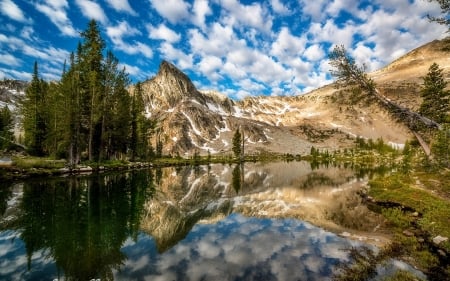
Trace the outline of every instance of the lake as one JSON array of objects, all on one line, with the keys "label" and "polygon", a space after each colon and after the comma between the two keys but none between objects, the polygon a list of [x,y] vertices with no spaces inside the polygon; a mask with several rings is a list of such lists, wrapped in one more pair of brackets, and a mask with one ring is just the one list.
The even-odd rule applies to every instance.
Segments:
[{"label": "lake", "polygon": [[349,260],[347,249],[367,243],[383,243],[383,235],[375,235],[381,218],[365,208],[356,192],[375,172],[386,172],[387,169],[356,169],[345,166],[318,166],[304,162],[278,163],[247,163],[243,165],[217,165],[193,167],[174,167],[70,177],[35,179],[0,185],[0,280],[263,280],[331,280],[336,265]]}]

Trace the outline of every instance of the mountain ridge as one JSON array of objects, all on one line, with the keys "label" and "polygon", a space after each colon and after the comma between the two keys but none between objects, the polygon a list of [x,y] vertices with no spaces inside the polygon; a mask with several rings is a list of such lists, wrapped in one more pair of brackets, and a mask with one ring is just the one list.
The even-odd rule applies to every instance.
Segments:
[{"label": "mountain ridge", "polygon": [[[395,147],[401,147],[405,141],[412,138],[412,134],[404,124],[398,122],[387,110],[377,103],[360,102],[361,96],[347,90],[336,89],[332,83],[303,95],[291,96],[255,96],[236,101],[216,91],[201,91],[197,89],[188,76],[170,62],[162,61],[159,70],[155,76],[141,83],[147,116],[157,122],[157,127],[150,140],[155,147],[158,140],[163,142],[163,154],[189,157],[195,154],[232,154],[232,137],[237,128],[243,132],[246,146],[246,153],[272,152],[276,153],[307,154],[313,146],[320,149],[336,150],[351,147],[356,137],[371,139],[381,139]],[[435,40],[415,49],[384,67],[369,74],[383,95],[404,107],[417,110],[421,102],[420,92],[421,78],[426,75],[430,65],[435,62],[443,68],[446,79],[450,79],[450,58],[444,50],[445,40]],[[20,91],[5,82],[0,85],[0,107],[7,106],[14,110],[17,106],[26,88],[26,82],[15,83],[22,87]],[[132,92],[134,85],[128,89]]]}]

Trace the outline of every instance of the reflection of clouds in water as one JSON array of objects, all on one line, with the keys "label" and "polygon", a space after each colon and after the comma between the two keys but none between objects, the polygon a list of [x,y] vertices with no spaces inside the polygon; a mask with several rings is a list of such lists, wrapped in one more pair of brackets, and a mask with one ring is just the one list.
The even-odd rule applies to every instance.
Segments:
[{"label": "reflection of clouds in water", "polygon": [[57,275],[53,272],[56,272],[55,267],[48,251],[43,251],[41,250],[34,252],[31,258],[31,270],[28,270],[28,263],[25,246],[22,240],[18,238],[20,234],[14,231],[8,230],[9,231],[0,232],[0,280],[51,280]]},{"label": "reflection of clouds in water", "polygon": [[[120,272],[116,272],[117,277],[127,276],[145,276],[149,279],[154,280],[161,278],[165,280],[233,280],[237,279],[256,280],[328,280],[332,274],[332,268],[338,260],[347,260],[347,253],[342,250],[349,247],[356,242],[351,242],[304,222],[293,220],[277,220],[248,218],[234,214],[214,225],[196,225],[184,240],[180,241],[176,246],[161,255],[145,253],[154,243],[153,239],[143,235],[139,236],[138,244],[122,248],[130,258]],[[149,255],[147,266],[143,268],[140,262],[143,254]]]}]

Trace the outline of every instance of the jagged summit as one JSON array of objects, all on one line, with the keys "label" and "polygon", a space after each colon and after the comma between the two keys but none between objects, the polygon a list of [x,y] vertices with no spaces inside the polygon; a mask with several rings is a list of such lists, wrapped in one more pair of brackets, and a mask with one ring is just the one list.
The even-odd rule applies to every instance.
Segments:
[{"label": "jagged summit", "polygon": [[147,98],[152,108],[156,108],[163,109],[172,108],[177,105],[181,101],[187,99],[193,99],[201,102],[203,99],[192,82],[187,75],[186,75],[174,65],[166,61],[162,61],[158,72],[156,76],[144,82],[143,86]]}]

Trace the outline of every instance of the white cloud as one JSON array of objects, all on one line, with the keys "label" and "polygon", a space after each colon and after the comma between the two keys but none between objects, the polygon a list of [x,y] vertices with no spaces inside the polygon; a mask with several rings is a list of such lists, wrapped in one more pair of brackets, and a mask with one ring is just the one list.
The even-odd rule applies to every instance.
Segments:
[{"label": "white cloud", "polygon": [[217,57],[213,56],[206,56],[208,57],[203,57],[201,61],[198,63],[199,69],[206,77],[211,76],[213,73],[221,68],[223,64],[221,59]]},{"label": "white cloud", "polygon": [[106,33],[113,43],[115,49],[119,50],[131,55],[140,54],[148,58],[153,58],[153,52],[151,48],[147,45],[141,42],[137,42],[129,43],[124,41],[123,37],[129,37],[142,34],[139,30],[135,28],[130,26],[127,21],[119,22],[117,26],[108,26],[106,29]]},{"label": "white cloud", "polygon": [[322,48],[319,44],[315,44],[310,46],[305,50],[304,55],[305,59],[306,58],[310,61],[317,61],[324,58],[325,54]]},{"label": "white cloud", "polygon": [[189,41],[192,51],[197,54],[204,55],[214,55],[220,57],[228,56],[227,55],[230,50],[240,49],[241,47],[245,46],[244,41],[239,40],[236,36],[231,26],[224,26],[219,23],[214,23],[204,35],[200,30],[194,29],[189,31]]},{"label": "white cloud", "polygon": [[33,39],[34,34],[35,36],[35,31],[32,26],[26,26],[21,30],[20,34],[21,38],[26,39],[32,41]]},{"label": "white cloud", "polygon": [[287,6],[283,4],[281,0],[271,0],[271,4],[272,8],[274,11],[275,12],[282,15],[290,14],[291,12]]},{"label": "white cloud", "polygon": [[260,4],[255,2],[250,5],[245,5],[241,4],[236,0],[222,0],[218,2],[220,2],[221,6],[229,12],[228,16],[224,20],[227,24],[236,25],[242,25],[245,27],[250,27],[255,28],[262,31],[270,32],[272,27],[272,17],[264,7]]},{"label": "white cloud", "polygon": [[20,66],[22,62],[21,61],[21,60],[15,57],[10,54],[1,54],[0,52],[0,64],[2,64],[12,66]]},{"label": "white cloud", "polygon": [[161,24],[157,27],[155,27],[149,24],[148,26],[147,24],[147,29],[149,33],[150,38],[160,40],[164,40],[171,43],[175,43],[179,41],[182,37],[177,33],[163,24]]},{"label": "white cloud", "polygon": [[47,16],[50,21],[65,35],[74,37],[79,35],[77,31],[76,31],[68,17],[67,12],[68,4],[66,0],[46,0],[44,4],[36,4],[36,9]]},{"label": "white cloud", "polygon": [[333,45],[337,45],[352,46],[354,39],[354,35],[357,34],[357,27],[351,23],[349,23],[342,27],[338,27],[333,20],[329,19],[324,24],[318,23],[312,23],[308,32],[313,39],[312,41],[316,43],[320,43],[327,42]]},{"label": "white cloud", "polygon": [[43,48],[27,45],[23,46],[22,45],[23,53],[34,58],[38,58],[44,61],[48,62],[52,64],[62,64],[69,56],[69,52],[66,50],[52,47],[44,48]]},{"label": "white cloud", "polygon": [[299,37],[292,35],[287,27],[283,27],[280,31],[275,42],[272,43],[271,50],[271,54],[282,60],[288,60],[300,54],[304,51],[307,41],[306,37]]},{"label": "white cloud", "polygon": [[28,72],[24,71],[19,71],[12,69],[10,69],[0,68],[0,76],[3,75],[3,78],[10,78],[27,81],[31,80],[32,76],[32,74]]},{"label": "white cloud", "polygon": [[233,79],[241,79],[247,76],[247,74],[243,69],[239,67],[235,64],[230,62],[231,61],[227,61],[224,65],[222,69],[223,72],[227,74],[227,76],[231,77]]},{"label": "white cloud", "polygon": [[129,3],[128,0],[106,0],[109,5],[115,10],[120,12],[122,11],[134,16],[138,15],[137,14],[132,8]]},{"label": "white cloud", "polygon": [[80,9],[82,13],[86,18],[91,19],[97,20],[103,24],[106,24],[108,20],[102,8],[98,3],[88,0],[76,0],[76,3]]},{"label": "white cloud", "polygon": [[137,35],[141,34],[139,30],[135,28],[130,26],[127,21],[120,21],[117,26],[109,26],[105,29],[107,34],[111,39],[114,43],[122,41],[122,38],[126,36],[130,36]]},{"label": "white cloud", "polygon": [[125,68],[125,71],[132,76],[142,80],[146,79],[152,75],[153,74],[146,71],[144,71],[140,68],[136,66],[125,63],[119,63],[119,67],[120,69]]},{"label": "white cloud", "polygon": [[213,12],[212,11],[209,6],[208,1],[209,0],[195,0],[193,7],[194,16],[193,17],[192,22],[196,25],[202,28],[205,28],[205,20],[206,16],[211,14]]},{"label": "white cloud", "polygon": [[162,54],[164,59],[168,61],[174,62],[176,61],[177,62],[177,66],[181,68],[182,69],[192,69],[193,65],[193,59],[192,54],[186,54],[182,51],[178,49],[173,47],[173,45],[167,42],[163,42],[160,47],[159,50]]},{"label": "white cloud", "polygon": [[190,5],[182,0],[167,0],[163,1],[159,0],[149,0],[154,9],[163,17],[173,24],[177,23],[189,18],[189,9]]},{"label": "white cloud", "polygon": [[326,15],[324,12],[324,6],[328,4],[329,0],[313,0],[315,1],[307,0],[299,0],[301,7],[300,6],[301,11],[304,16],[311,17],[314,22],[320,22]]},{"label": "white cloud", "polygon": [[4,15],[14,20],[19,22],[26,23],[30,22],[30,20],[26,18],[22,10],[11,0],[2,0],[0,3],[0,12]]}]

